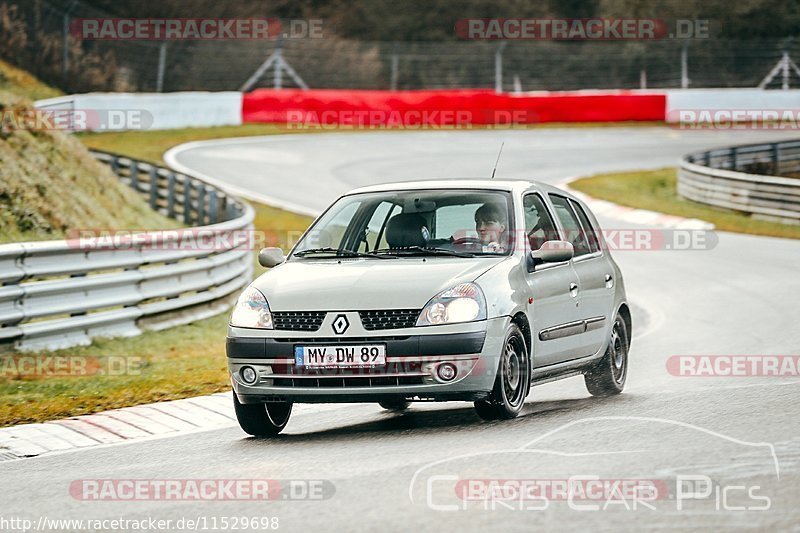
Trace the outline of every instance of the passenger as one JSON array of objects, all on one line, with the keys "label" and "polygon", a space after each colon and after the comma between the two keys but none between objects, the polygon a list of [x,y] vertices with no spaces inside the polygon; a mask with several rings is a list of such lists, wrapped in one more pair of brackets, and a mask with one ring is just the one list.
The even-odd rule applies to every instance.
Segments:
[{"label": "passenger", "polygon": [[500,204],[494,203],[486,203],[476,210],[475,215],[476,231],[479,235],[479,239],[481,243],[487,251],[493,251],[502,252],[506,251],[508,240],[506,235],[506,231],[508,222],[508,217],[506,208]]}]

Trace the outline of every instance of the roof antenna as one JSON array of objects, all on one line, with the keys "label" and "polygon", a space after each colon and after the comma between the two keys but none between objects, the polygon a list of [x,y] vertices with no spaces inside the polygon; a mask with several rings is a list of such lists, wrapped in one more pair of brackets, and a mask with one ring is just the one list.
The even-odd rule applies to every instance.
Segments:
[{"label": "roof antenna", "polygon": [[502,141],[500,149],[493,170],[491,177],[491,179],[494,179],[499,161],[500,157],[501,156],[504,144],[504,141]]}]

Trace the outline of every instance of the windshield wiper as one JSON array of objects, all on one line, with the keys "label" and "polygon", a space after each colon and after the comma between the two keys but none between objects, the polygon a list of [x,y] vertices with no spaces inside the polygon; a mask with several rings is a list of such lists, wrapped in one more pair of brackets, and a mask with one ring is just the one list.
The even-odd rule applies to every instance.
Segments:
[{"label": "windshield wiper", "polygon": [[417,246],[408,246],[410,247],[396,248],[387,248],[374,250],[369,254],[383,254],[406,255],[412,254],[417,255],[438,255],[471,258],[474,254],[442,248]]},{"label": "windshield wiper", "polygon": [[294,253],[293,255],[297,257],[303,257],[310,254],[320,253],[333,254],[339,257],[355,257],[378,258],[384,259],[389,257],[384,256],[374,255],[371,253],[367,253],[329,247],[325,247],[321,248],[314,248],[302,250]]}]

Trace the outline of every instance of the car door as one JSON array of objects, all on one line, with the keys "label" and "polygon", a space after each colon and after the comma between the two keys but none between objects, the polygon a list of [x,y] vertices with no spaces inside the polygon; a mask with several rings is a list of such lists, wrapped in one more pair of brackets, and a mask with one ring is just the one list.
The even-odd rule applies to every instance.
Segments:
[{"label": "car door", "polygon": [[[526,272],[526,279],[529,298],[528,315],[529,322],[532,326],[533,356],[534,368],[546,367],[572,358],[575,350],[574,341],[566,335],[579,319],[578,306],[578,277],[570,261],[561,263],[541,264],[536,266],[533,272]],[[548,208],[542,196],[534,192],[523,195],[527,253],[532,249],[537,249],[546,241],[559,239],[559,234],[551,212]]]},{"label": "car door", "polygon": [[585,321],[586,325],[583,332],[575,336],[575,358],[593,354],[604,347],[613,309],[614,299],[614,271],[607,257],[599,246],[599,234],[591,222],[583,206],[571,198],[555,194],[550,194],[550,199],[565,232],[567,240],[572,243],[575,251],[572,263],[578,277],[580,319]]}]

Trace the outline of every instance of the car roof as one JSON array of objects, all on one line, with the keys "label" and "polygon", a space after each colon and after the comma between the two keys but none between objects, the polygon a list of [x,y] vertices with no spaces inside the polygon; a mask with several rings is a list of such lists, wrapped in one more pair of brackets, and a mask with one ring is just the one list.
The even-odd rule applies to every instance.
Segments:
[{"label": "car roof", "polygon": [[533,180],[494,180],[482,178],[461,178],[457,179],[440,179],[409,181],[380,184],[362,187],[349,191],[346,195],[374,192],[433,189],[465,189],[488,190],[499,190],[520,193],[533,189],[546,193],[554,192],[574,198],[571,194],[552,185]]}]

